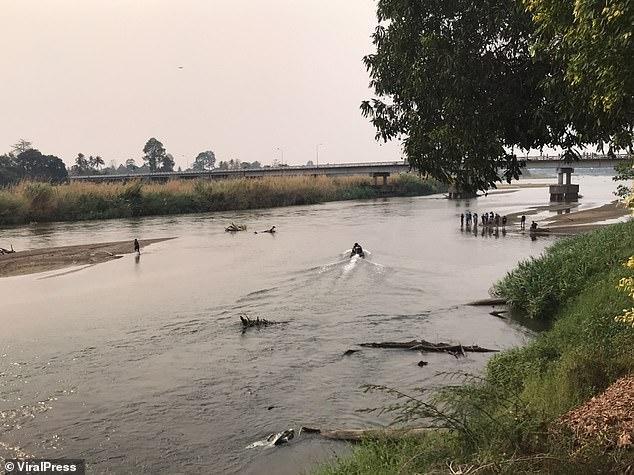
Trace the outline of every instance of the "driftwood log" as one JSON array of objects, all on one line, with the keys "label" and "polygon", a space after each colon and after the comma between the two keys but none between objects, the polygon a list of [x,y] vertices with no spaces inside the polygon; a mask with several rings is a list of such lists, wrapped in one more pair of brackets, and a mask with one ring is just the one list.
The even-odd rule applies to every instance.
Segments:
[{"label": "driftwood log", "polygon": [[4,248],[0,248],[0,255],[16,253],[15,249],[14,251],[12,244],[10,250]]},{"label": "driftwood log", "polygon": [[244,333],[250,328],[261,328],[274,325],[282,324],[288,322],[279,322],[262,319],[256,316],[256,319],[252,319],[247,316],[240,316],[241,321],[242,325],[242,333]]},{"label": "driftwood log", "polygon": [[231,222],[230,226],[229,226],[226,228],[225,229],[226,232],[234,232],[245,231],[247,230],[247,226],[245,225],[236,225],[235,223]]},{"label": "driftwood log", "polygon": [[509,318],[503,315],[509,312],[505,310],[501,310],[497,311],[493,311],[489,314],[498,318],[504,319],[508,319]]},{"label": "driftwood log", "polygon": [[471,345],[467,346],[463,345],[454,345],[447,343],[433,343],[423,340],[413,340],[408,342],[391,342],[369,343],[361,343],[360,346],[374,348],[403,349],[412,351],[431,352],[442,352],[452,354],[455,356],[464,356],[466,352],[486,353],[491,352],[497,352],[500,350],[484,348],[477,345]]},{"label": "driftwood log", "polygon": [[490,298],[473,301],[466,304],[466,305],[471,306],[487,306],[504,305],[507,303],[506,299],[502,298],[498,298],[494,297],[495,298]]}]

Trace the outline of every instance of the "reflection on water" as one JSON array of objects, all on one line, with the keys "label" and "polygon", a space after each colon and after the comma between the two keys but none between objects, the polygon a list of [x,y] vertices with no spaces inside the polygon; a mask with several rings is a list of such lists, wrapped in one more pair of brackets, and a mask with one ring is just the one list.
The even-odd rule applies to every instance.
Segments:
[{"label": "reflection on water", "polygon": [[[467,204],[429,197],[324,204],[316,206],[244,212],[19,227],[3,231],[0,239],[12,241],[16,249],[125,239],[176,236],[175,240],[149,246],[141,256],[131,256],[72,272],[0,279],[0,421],[0,458],[26,454],[87,458],[94,472],[191,472],[198,469],[217,473],[241,471],[290,473],[319,456],[331,454],[332,443],[302,438],[279,450],[245,450],[246,446],[270,433],[305,424],[324,427],[365,427],[389,421],[354,410],[376,404],[358,388],[368,382],[406,388],[442,385],[437,371],[479,371],[490,356],[476,353],[459,360],[443,354],[426,354],[427,368],[417,367],[420,355],[367,348],[343,359],[343,353],[364,341],[424,339],[505,348],[524,343],[531,330],[490,316],[487,310],[461,305],[486,295],[490,286],[522,258],[540,253],[550,239],[532,241],[509,225],[506,236],[460,231],[459,217]],[[471,211],[517,212],[547,201],[547,189],[531,188],[469,201]],[[242,334],[238,315],[289,322]],[[223,232],[230,221],[248,223],[250,231],[278,226],[276,236]],[[369,251],[365,259],[352,258],[341,253],[356,241]],[[583,196],[593,196],[591,183]]]}]

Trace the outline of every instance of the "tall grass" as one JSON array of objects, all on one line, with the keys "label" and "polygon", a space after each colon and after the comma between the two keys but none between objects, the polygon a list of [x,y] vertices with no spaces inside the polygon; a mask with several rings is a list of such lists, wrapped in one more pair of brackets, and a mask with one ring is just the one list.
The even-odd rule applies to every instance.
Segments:
[{"label": "tall grass", "polygon": [[201,212],[235,210],[313,204],[329,201],[371,198],[382,196],[408,196],[432,194],[443,191],[444,187],[435,181],[422,179],[409,175],[399,175],[389,180],[389,186],[385,189],[374,187],[370,177],[278,177],[217,181],[171,181],[164,183],[144,183],[137,181],[125,183],[98,183],[76,182],[55,186],[43,183],[23,182],[18,185],[0,190],[0,225],[25,223],[35,221],[68,221]]},{"label": "tall grass", "polygon": [[548,321],[552,319],[558,307],[580,291],[589,281],[604,274],[627,259],[634,252],[634,221],[604,228],[591,233],[559,241],[549,248],[544,256],[523,261],[494,287],[494,293],[505,298],[512,307],[526,313],[529,317]]},{"label": "tall grass", "polygon": [[[580,445],[556,423],[560,416],[603,390],[621,376],[634,373],[634,330],[614,320],[628,302],[627,295],[617,290],[616,283],[629,272],[621,264],[633,250],[634,222],[607,227],[589,234],[561,241],[547,250],[542,257],[532,260],[511,273],[497,286],[513,296],[522,308],[534,308],[534,315],[550,319],[552,326],[525,347],[503,352],[491,359],[483,376],[469,379],[466,384],[444,389],[431,398],[424,398],[422,403],[402,397],[387,409],[414,424],[446,419],[451,432],[428,435],[416,441],[408,439],[398,443],[377,440],[369,441],[357,448],[352,455],[320,469],[327,474],[370,473],[448,473],[447,463],[451,461],[455,472],[496,473],[620,473],[634,463],[634,450],[605,448],[600,440]],[[554,295],[544,300],[545,292]]]}]

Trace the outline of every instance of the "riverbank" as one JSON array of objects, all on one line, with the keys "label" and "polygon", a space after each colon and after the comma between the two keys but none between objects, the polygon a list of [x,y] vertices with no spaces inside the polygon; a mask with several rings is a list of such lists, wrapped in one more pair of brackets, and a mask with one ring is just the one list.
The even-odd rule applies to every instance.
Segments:
[{"label": "riverbank", "polygon": [[27,182],[0,190],[0,225],[15,225],[33,222],[76,221],[221,211],[254,209],[313,204],[324,202],[384,197],[428,195],[445,191],[447,187],[434,180],[423,179],[408,173],[389,178],[387,187],[375,187],[371,177],[275,177],[252,180],[246,179],[218,181],[170,181],[166,183],[145,183],[138,181],[126,183],[72,183],[55,186],[42,183]]},{"label": "riverbank", "polygon": [[[24,275],[61,269],[73,266],[83,266],[97,264],[120,258],[125,254],[134,252],[132,241],[120,241],[116,242],[69,246],[21,251],[9,254],[0,255],[0,278],[13,276]],[[173,238],[139,240],[141,248],[156,243],[165,241]]]},{"label": "riverbank", "polygon": [[[634,251],[634,222],[608,226],[589,233],[558,241],[539,258],[523,262],[495,286],[495,292],[508,301],[513,309],[547,324],[549,328],[526,346],[503,352],[491,359],[483,377],[464,377],[465,385],[443,390],[431,398],[414,390],[409,391],[411,398],[401,398],[388,408],[411,426],[438,425],[451,428],[450,434],[440,433],[397,441],[369,440],[356,448],[351,456],[321,470],[327,474],[414,473],[446,473],[450,466],[455,473],[519,473],[524,472],[567,473],[616,473],[624,471],[634,463],[634,434],[618,434],[608,438],[604,432],[579,439],[578,430],[565,421],[578,420],[573,410],[605,390],[619,379],[634,373],[634,328],[614,320],[631,302],[627,295],[617,289],[616,284],[632,272],[622,265]],[[587,420],[603,419],[604,414],[589,414]],[[630,427],[616,420],[615,427]]]},{"label": "riverbank", "polygon": [[632,213],[621,201],[616,200],[598,207],[577,211],[578,203],[552,203],[547,205],[531,208],[525,211],[509,214],[507,218],[510,224],[519,224],[521,215],[527,216],[527,228],[532,217],[544,212],[556,212],[557,214],[539,221],[540,226],[538,234],[571,235],[587,232],[625,219]]}]

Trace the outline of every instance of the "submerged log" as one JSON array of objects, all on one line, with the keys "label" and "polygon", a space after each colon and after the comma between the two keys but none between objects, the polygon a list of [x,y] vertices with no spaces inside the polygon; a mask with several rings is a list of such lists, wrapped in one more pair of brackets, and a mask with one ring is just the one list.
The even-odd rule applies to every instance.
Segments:
[{"label": "submerged log", "polygon": [[458,355],[464,355],[465,352],[474,352],[478,353],[493,352],[497,352],[500,350],[484,348],[477,345],[471,345],[467,346],[461,345],[454,345],[447,343],[433,343],[423,340],[413,340],[408,342],[391,342],[369,343],[363,343],[359,346],[375,348],[402,349],[413,351],[430,352],[443,352]]},{"label": "submerged log", "polygon": [[305,427],[301,427],[300,433],[316,433],[327,439],[333,440],[353,442],[359,442],[365,439],[372,438],[400,438],[406,436],[412,436],[425,434],[434,431],[444,429],[430,428],[414,428],[392,429],[351,429],[329,430],[322,430],[317,428]]},{"label": "submerged log", "polygon": [[509,312],[505,310],[501,310],[499,311],[493,311],[489,313],[489,314],[498,318],[505,319],[505,320],[509,318],[503,315]]},{"label": "submerged log", "polygon": [[8,254],[12,254],[17,252],[14,250],[12,244],[10,250],[4,248],[0,248],[0,255]]},{"label": "submerged log", "polygon": [[493,298],[482,299],[470,302],[465,305],[472,306],[487,306],[504,305],[507,303],[506,299],[502,298],[493,297]]}]

